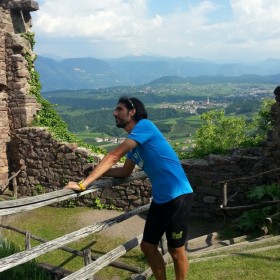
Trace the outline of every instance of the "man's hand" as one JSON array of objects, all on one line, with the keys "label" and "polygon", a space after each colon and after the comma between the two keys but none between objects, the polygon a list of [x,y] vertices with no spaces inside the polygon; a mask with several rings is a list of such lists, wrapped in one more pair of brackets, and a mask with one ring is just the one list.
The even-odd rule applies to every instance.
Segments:
[{"label": "man's hand", "polygon": [[75,191],[82,191],[80,187],[79,187],[77,182],[69,181],[68,184],[63,188],[67,189],[71,189]]}]

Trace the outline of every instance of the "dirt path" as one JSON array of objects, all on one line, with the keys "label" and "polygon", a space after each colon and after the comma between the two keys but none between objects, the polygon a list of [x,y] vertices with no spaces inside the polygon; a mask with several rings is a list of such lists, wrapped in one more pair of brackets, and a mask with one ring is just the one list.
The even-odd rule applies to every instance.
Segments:
[{"label": "dirt path", "polygon": [[[136,215],[118,224],[116,224],[107,229],[103,230],[101,234],[112,237],[124,237],[127,239],[131,239],[136,236],[142,233],[144,227],[145,219],[144,219],[138,215]],[[92,210],[92,209],[82,213],[77,220],[79,224],[79,227],[83,227],[109,219],[116,217],[124,213],[123,211],[109,210]]]},{"label": "dirt path", "polygon": [[[108,236],[115,237],[124,237],[129,240],[143,232],[145,221],[145,215],[136,215],[122,222],[102,231],[103,234]],[[219,219],[211,218],[212,219],[190,218],[189,235],[189,240],[197,237],[203,235],[216,231],[220,230],[223,226],[223,222]],[[118,216],[125,212],[113,210],[94,210],[90,209],[82,213],[77,220],[80,227],[84,227],[96,223]]]}]

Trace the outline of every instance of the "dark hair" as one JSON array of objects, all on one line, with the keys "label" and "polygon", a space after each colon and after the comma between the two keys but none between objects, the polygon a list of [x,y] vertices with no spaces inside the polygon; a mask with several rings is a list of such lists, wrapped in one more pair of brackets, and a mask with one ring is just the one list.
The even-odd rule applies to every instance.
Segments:
[{"label": "dark hair", "polygon": [[275,96],[276,95],[280,95],[280,86],[277,86],[274,91]]},{"label": "dark hair", "polygon": [[129,98],[124,96],[119,98],[118,103],[121,103],[125,105],[128,110],[131,110],[135,109],[136,111],[134,116],[133,117],[137,122],[142,119],[147,119],[148,115],[145,107],[143,103],[138,99],[134,97]]}]

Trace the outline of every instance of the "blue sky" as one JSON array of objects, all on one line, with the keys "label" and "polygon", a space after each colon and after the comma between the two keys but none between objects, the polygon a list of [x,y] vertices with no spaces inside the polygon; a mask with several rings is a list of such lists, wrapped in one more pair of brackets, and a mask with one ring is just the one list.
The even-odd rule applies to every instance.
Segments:
[{"label": "blue sky", "polygon": [[32,13],[33,23],[32,31],[36,33],[36,41],[35,52],[40,55],[63,58],[78,57],[113,58],[129,55],[153,55],[173,57],[189,57],[206,59],[220,62],[251,62],[264,60],[270,58],[280,58],[280,0],[274,0],[124,0],[38,0],[40,10]]}]

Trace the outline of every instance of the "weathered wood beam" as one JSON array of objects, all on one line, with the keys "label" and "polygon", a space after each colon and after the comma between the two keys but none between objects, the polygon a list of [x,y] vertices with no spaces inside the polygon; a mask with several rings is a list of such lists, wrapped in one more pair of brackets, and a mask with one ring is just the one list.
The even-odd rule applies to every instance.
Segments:
[{"label": "weathered wood beam", "polygon": [[[121,269],[136,273],[141,273],[141,268],[124,263],[116,261],[115,261],[111,263],[110,266]],[[57,249],[59,249],[65,251],[74,255],[77,256],[83,257],[83,252],[76,249],[71,248],[69,247],[63,246]],[[19,233],[23,235],[26,235],[27,231],[21,230],[11,226],[5,225],[0,224],[0,227]],[[40,242],[45,243],[49,242],[49,240],[44,239],[34,235],[30,234],[30,239],[32,239]],[[95,260],[99,258],[101,256],[99,255],[92,255],[92,260]]]},{"label": "weathered wood beam", "polygon": [[[145,280],[150,278],[153,274],[151,267],[148,267],[145,271],[140,274],[136,275],[133,275],[132,278],[134,280]],[[170,263],[172,259],[170,254],[168,253],[166,253],[163,257],[165,264],[169,264]]]},{"label": "weathered wood beam", "polygon": [[[235,193],[228,198],[227,197],[227,202],[228,202],[234,198],[239,192],[240,191],[236,191]],[[223,201],[223,205],[222,203],[219,207],[219,209],[223,209],[225,206],[226,208],[225,201]]]},{"label": "weathered wood beam", "polygon": [[275,200],[273,201],[265,201],[260,203],[249,205],[240,206],[230,207],[223,207],[222,210],[228,211],[243,210],[247,210],[260,208],[271,205],[280,204],[280,200]]},{"label": "weathered wood beam", "polygon": [[146,173],[142,172],[137,172],[133,173],[130,177],[123,179],[117,178],[103,179],[95,181],[86,191],[82,192],[76,192],[72,190],[66,189],[59,190],[36,196],[23,198],[9,201],[0,201],[0,216],[2,216],[14,214],[32,210],[38,208],[55,203],[63,201],[68,199],[75,198],[91,193],[95,192],[102,188],[106,186],[115,186],[134,181],[135,180],[143,179],[147,178]]},{"label": "weathered wood beam", "polygon": [[0,188],[0,194],[3,194],[6,189],[9,185],[9,181],[15,178],[21,171],[22,170],[18,170],[15,174],[14,172],[13,175],[7,179],[7,180]]},{"label": "weathered wood beam", "polygon": [[93,275],[101,269],[106,266],[114,260],[120,257],[132,249],[139,245],[139,244],[142,239],[142,234],[141,234],[122,245],[121,245],[104,255],[99,258],[94,262],[75,272],[70,275],[62,279],[65,280],[74,280],[78,279],[80,280],[87,279]]},{"label": "weathered wood beam", "polygon": [[255,178],[261,176],[265,174],[272,173],[276,171],[280,170],[280,167],[273,169],[260,173],[250,176],[242,177],[240,177],[224,180],[217,183],[223,184],[227,182],[227,183],[229,182],[243,180],[247,180],[253,178]]},{"label": "weathered wood beam", "polygon": [[121,222],[137,214],[147,211],[150,205],[145,205],[129,212],[123,214],[115,218],[109,219],[81,229],[58,238],[25,251],[17,253],[7,257],[0,259],[0,272],[4,271],[8,269],[16,266],[20,264],[25,263],[41,255],[59,248],[69,243],[76,241],[96,232],[103,230],[113,225]]},{"label": "weathered wood beam", "polygon": [[61,279],[61,278],[71,274],[72,273],[74,272],[67,270],[60,267],[54,266],[50,264],[44,263],[38,263],[38,265],[47,271],[52,275],[56,275],[57,278],[53,278],[56,279]]},{"label": "weathered wood beam", "polygon": [[280,212],[276,213],[270,216],[265,219],[269,224],[272,224],[276,222],[280,222],[280,213],[278,213]]}]

